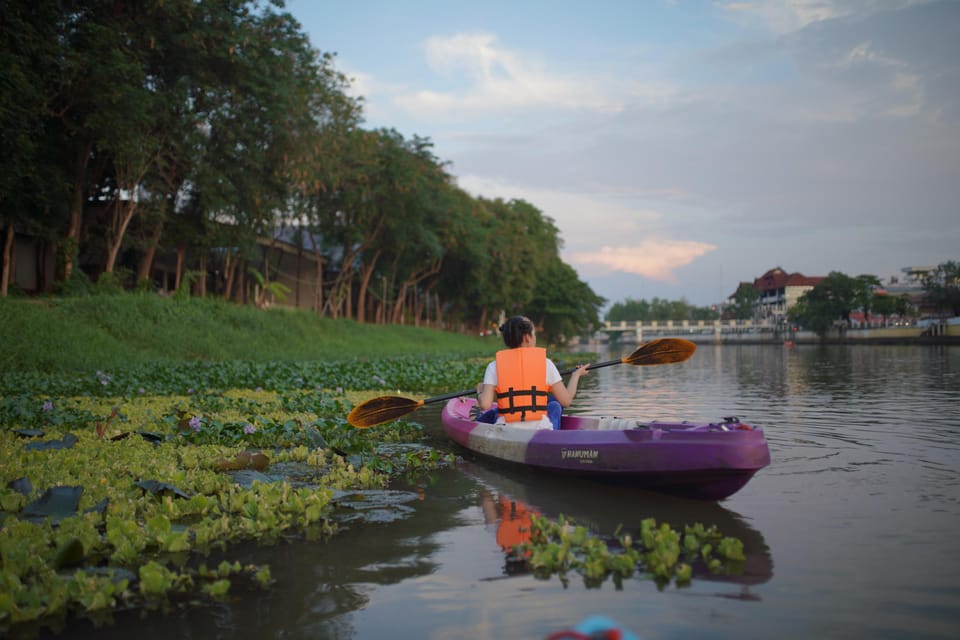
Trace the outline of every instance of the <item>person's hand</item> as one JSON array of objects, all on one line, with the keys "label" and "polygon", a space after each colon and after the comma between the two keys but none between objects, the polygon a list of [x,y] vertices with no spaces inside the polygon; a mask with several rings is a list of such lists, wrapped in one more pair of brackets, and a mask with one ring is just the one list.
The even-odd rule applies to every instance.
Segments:
[{"label": "person's hand", "polygon": [[577,365],[577,366],[573,374],[579,378],[588,373],[590,364]]}]

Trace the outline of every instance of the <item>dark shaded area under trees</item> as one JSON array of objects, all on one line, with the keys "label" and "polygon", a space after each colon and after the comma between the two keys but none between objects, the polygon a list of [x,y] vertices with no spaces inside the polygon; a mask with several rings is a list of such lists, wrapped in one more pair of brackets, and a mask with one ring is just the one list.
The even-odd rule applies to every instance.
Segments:
[{"label": "dark shaded area under trees", "polygon": [[[558,257],[562,242],[552,220],[527,201],[475,198],[458,187],[426,137],[407,139],[393,129],[364,130],[362,100],[348,96],[349,79],[335,68],[335,54],[317,51],[282,3],[239,0],[167,0],[161,3],[107,0],[9,1],[0,28],[0,197],[1,295],[6,295],[13,275],[15,234],[32,237],[38,248],[38,292],[75,293],[93,289],[156,289],[154,262],[161,253],[177,256],[172,289],[259,304],[285,293],[275,282],[277,267],[271,254],[281,229],[286,242],[310,258],[313,310],[325,317],[467,329],[487,327],[500,311],[525,313],[540,323],[549,341],[584,332],[597,325],[602,300]],[[43,255],[52,256],[53,269],[45,269]]]}]

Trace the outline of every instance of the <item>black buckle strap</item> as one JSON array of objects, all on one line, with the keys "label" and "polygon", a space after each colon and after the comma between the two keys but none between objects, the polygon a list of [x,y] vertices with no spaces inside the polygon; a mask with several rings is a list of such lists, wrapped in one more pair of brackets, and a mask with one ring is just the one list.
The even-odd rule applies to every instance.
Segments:
[{"label": "black buckle strap", "polygon": [[[522,421],[526,419],[526,412],[546,411],[549,394],[547,391],[538,390],[536,386],[531,387],[533,388],[527,389],[517,390],[513,387],[509,387],[507,392],[497,394],[498,406],[498,412],[508,414],[520,413]],[[530,396],[529,404],[519,405],[515,403],[515,399],[519,396]],[[540,397],[544,398],[544,405],[539,405],[537,401]],[[501,407],[501,400],[507,400],[507,406]]]}]

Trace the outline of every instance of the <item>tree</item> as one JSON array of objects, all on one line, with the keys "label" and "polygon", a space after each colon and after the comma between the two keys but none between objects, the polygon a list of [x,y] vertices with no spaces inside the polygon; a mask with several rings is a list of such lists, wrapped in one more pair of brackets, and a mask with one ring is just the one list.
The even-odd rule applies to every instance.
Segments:
[{"label": "tree", "polygon": [[880,280],[875,275],[858,275],[854,280],[854,297],[853,304],[863,312],[865,320],[869,322],[874,295],[875,290],[881,286]]},{"label": "tree", "polygon": [[851,311],[861,306],[863,298],[864,281],[853,278],[839,272],[831,272],[824,280],[802,296],[798,302],[788,313],[788,319],[812,330],[820,336],[824,336],[828,329],[838,324],[848,324]]},{"label": "tree", "polygon": [[574,336],[593,333],[600,325],[599,310],[606,300],[593,292],[588,284],[579,279],[575,270],[556,256],[538,277],[533,298],[530,303],[526,314],[540,328],[540,332],[547,344],[557,344]]},{"label": "tree", "polygon": [[882,294],[874,293],[871,304],[871,309],[877,314],[881,315],[885,320],[892,316],[896,315],[901,317],[908,314],[910,307],[909,297],[905,296],[893,296],[886,294]]},{"label": "tree", "polygon": [[6,296],[9,282],[13,274],[13,241],[16,227],[45,238],[54,237],[64,211],[57,186],[62,183],[60,145],[49,143],[48,101],[59,84],[58,69],[61,59],[61,49],[58,33],[62,11],[53,3],[12,0],[3,8],[3,18],[0,22],[0,148],[4,149],[0,157],[0,246],[3,250],[0,260],[0,296]]},{"label": "tree", "polygon": [[725,311],[725,316],[739,320],[747,320],[753,318],[755,311],[756,302],[759,298],[759,292],[750,282],[741,282],[734,295],[732,304],[727,307]]},{"label": "tree", "polygon": [[926,293],[926,302],[935,307],[941,314],[948,312],[954,316],[960,315],[960,262],[954,261],[948,261],[937,266],[935,270],[924,278],[923,286]]},{"label": "tree", "polygon": [[708,307],[695,307],[691,305],[684,299],[672,301],[655,297],[651,301],[630,299],[613,304],[606,314],[605,319],[611,322],[627,321],[627,322],[716,320],[719,316],[716,311]]}]

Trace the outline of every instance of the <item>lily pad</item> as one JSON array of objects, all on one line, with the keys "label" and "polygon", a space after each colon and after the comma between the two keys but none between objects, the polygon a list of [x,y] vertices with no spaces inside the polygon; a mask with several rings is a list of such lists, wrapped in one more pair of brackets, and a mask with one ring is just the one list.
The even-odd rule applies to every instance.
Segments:
[{"label": "lily pad", "polygon": [[262,484],[269,483],[274,483],[283,481],[283,477],[272,474],[266,474],[256,470],[247,469],[230,472],[236,483],[242,487],[250,489],[255,481]]},{"label": "lily pad", "polygon": [[35,522],[49,518],[52,523],[58,523],[65,518],[75,516],[83,490],[83,486],[60,486],[48,488],[40,498],[24,507],[20,517]]},{"label": "lily pad", "polygon": [[22,477],[11,481],[7,485],[7,487],[25,496],[28,496],[34,491],[31,483],[27,477]]},{"label": "lily pad", "polygon": [[84,511],[84,514],[94,513],[105,514],[107,508],[109,504],[109,498],[104,498],[95,504],[91,507]]},{"label": "lily pad", "polygon": [[141,437],[145,440],[152,443],[157,444],[164,440],[164,436],[160,434],[140,430],[135,432],[123,432],[113,436],[109,439],[112,441],[118,441],[123,440],[133,434],[142,436]]},{"label": "lily pad", "polygon": [[172,495],[176,497],[187,499],[192,497],[190,494],[175,486],[168,483],[162,482],[155,480],[145,480],[134,483],[140,488],[155,495]]},{"label": "lily pad", "polygon": [[33,442],[28,444],[23,448],[26,450],[52,450],[69,449],[73,447],[76,442],[78,442],[78,438],[71,433],[67,433],[62,439],[56,440],[50,440],[38,442]]}]

